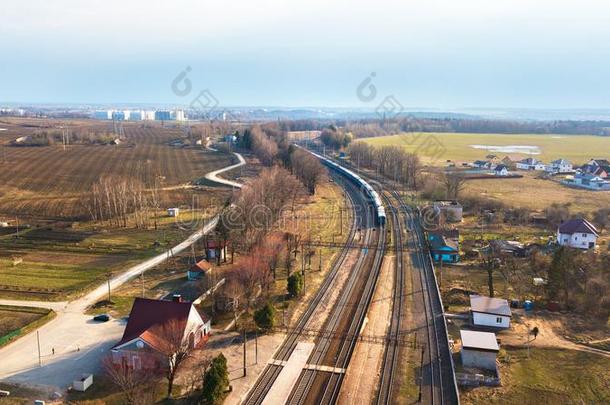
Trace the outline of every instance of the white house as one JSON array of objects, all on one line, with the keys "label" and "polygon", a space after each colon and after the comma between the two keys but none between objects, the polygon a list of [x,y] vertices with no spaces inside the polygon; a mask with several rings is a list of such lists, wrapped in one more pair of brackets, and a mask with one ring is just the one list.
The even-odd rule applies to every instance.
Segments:
[{"label": "white house", "polygon": [[472,324],[475,326],[479,326],[499,328],[505,329],[510,327],[510,322],[512,314],[507,300],[476,295],[470,295],[470,302],[472,318]]},{"label": "white house", "polygon": [[205,315],[200,313],[192,303],[182,302],[179,297],[171,301],[147,299],[137,297],[133,304],[123,336],[119,342],[111,348],[113,363],[136,369],[158,369],[167,367],[167,351],[172,349],[177,343],[172,340],[179,338],[182,345],[187,345],[191,348],[200,347],[207,339],[211,330],[211,320]]},{"label": "white house", "polygon": [[503,164],[500,164],[496,166],[494,170],[494,175],[497,176],[508,176],[510,173],[507,166]]},{"label": "white house", "polygon": [[472,166],[476,168],[483,169],[488,169],[490,170],[494,168],[495,166],[495,164],[489,161],[481,160],[476,160],[473,164]]},{"label": "white house", "polygon": [[522,170],[527,170],[542,171],[546,168],[545,164],[538,160],[530,157],[531,158],[524,159],[516,163],[516,168]]},{"label": "white house", "polygon": [[558,159],[553,161],[546,167],[546,171],[552,173],[568,173],[573,172],[573,166],[570,161],[569,161],[565,159]]},{"label": "white house", "polygon": [[599,176],[587,173],[578,172],[572,177],[564,179],[562,183],[569,186],[573,186],[583,188],[594,191],[610,191],[610,181],[607,180]]},{"label": "white house", "polygon": [[460,335],[462,344],[461,353],[462,366],[467,367],[478,368],[492,370],[497,370],[496,358],[499,348],[496,337],[494,333],[464,330],[460,330]]},{"label": "white house", "polygon": [[598,230],[591,223],[584,219],[572,219],[563,223],[558,227],[557,234],[557,243],[562,246],[566,246],[574,248],[585,249],[589,249],[594,248],[599,234]]}]

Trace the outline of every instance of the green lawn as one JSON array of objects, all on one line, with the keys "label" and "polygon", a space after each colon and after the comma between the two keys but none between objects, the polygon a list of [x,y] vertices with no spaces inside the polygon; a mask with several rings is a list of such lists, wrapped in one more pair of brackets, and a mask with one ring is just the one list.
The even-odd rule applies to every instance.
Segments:
[{"label": "green lawn", "polygon": [[[536,146],[540,148],[540,154],[535,157],[546,162],[560,158],[565,158],[576,164],[581,164],[593,157],[609,158],[610,151],[610,137],[575,135],[547,135],[525,134],[483,134],[461,133],[407,133],[403,134],[371,138],[365,138],[361,141],[377,146],[388,145],[401,145],[410,151],[420,151],[426,161],[425,145],[432,140],[437,141],[443,146],[444,151],[436,157],[436,164],[443,165],[447,159],[459,161],[472,161],[483,158],[490,153],[503,157],[508,153],[490,151],[482,149],[475,149],[469,145],[487,145],[498,146],[521,145]],[[509,153],[512,156],[528,157],[524,154]]]},{"label": "green lawn", "polygon": [[556,349],[533,349],[528,359],[526,349],[517,349],[505,348],[508,360],[501,363],[502,386],[497,388],[478,388],[462,392],[462,403],[467,404],[569,404],[595,404],[610,403],[610,359],[605,357],[580,351]]},{"label": "green lawn", "polygon": [[108,270],[104,268],[87,268],[77,265],[25,262],[14,267],[9,260],[0,260],[0,285],[20,289],[26,289],[33,287],[39,290],[51,292],[57,292],[61,291],[65,292],[84,287],[97,280],[103,279]]},{"label": "green lawn", "polygon": [[[162,223],[157,231],[153,229],[119,229],[113,230],[95,229],[89,224],[82,225],[69,229],[33,228],[20,232],[20,238],[15,238],[11,235],[0,237],[0,297],[11,298],[21,298],[25,296],[31,299],[48,300],[66,300],[105,280],[108,274],[123,270],[138,262],[161,252],[192,234],[193,229],[182,229],[173,223]],[[22,258],[22,263],[13,265],[13,257]]]}]

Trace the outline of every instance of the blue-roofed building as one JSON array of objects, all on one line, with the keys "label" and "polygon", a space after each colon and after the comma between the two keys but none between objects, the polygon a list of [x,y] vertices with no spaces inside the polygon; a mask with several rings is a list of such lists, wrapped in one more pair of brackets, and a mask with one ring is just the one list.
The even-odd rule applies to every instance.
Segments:
[{"label": "blue-roofed building", "polygon": [[442,262],[445,263],[455,263],[459,262],[459,232],[456,230],[443,230],[435,232],[428,232],[428,239],[431,255],[433,260],[438,263]]}]

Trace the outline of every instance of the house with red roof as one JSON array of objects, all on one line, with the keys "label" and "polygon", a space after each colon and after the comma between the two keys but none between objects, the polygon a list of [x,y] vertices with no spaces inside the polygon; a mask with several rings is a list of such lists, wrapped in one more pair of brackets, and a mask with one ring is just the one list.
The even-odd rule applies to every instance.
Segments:
[{"label": "house with red roof", "polygon": [[193,349],[199,347],[207,341],[211,328],[211,320],[205,315],[200,313],[192,303],[183,301],[178,297],[170,301],[141,298],[135,298],[123,336],[120,341],[111,348],[112,359],[115,364],[119,364],[136,369],[162,369],[166,367],[168,351],[174,350],[177,343]]},{"label": "house with red roof", "polygon": [[585,249],[590,249],[595,247],[596,241],[599,235],[599,233],[595,226],[585,219],[573,219],[564,222],[558,227],[557,234],[557,243],[562,246],[566,246],[574,248]]},{"label": "house with red roof", "polygon": [[210,273],[212,269],[212,265],[206,260],[202,260],[192,265],[187,272],[187,277],[189,281],[193,281],[197,280],[202,279],[205,275]]}]

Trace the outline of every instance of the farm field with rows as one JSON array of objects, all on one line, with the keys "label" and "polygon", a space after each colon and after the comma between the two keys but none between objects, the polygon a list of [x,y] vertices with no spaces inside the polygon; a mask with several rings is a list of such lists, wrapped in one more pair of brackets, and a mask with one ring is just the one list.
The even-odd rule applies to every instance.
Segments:
[{"label": "farm field with rows", "polygon": [[[2,154],[0,158],[0,216],[26,216],[78,219],[87,214],[82,200],[101,176],[134,177],[150,187],[156,177],[161,179],[161,188],[169,188],[187,184],[203,176],[206,172],[229,164],[232,158],[228,155],[190,147],[170,146],[170,142],[185,136],[181,128],[168,128],[157,125],[128,124],[124,126],[124,142],[119,145],[68,145],[65,151],[62,145],[17,147],[8,145],[11,139],[32,133],[33,127],[21,125],[6,126],[8,130],[2,133]],[[94,121],[92,126],[106,125]]]}]

